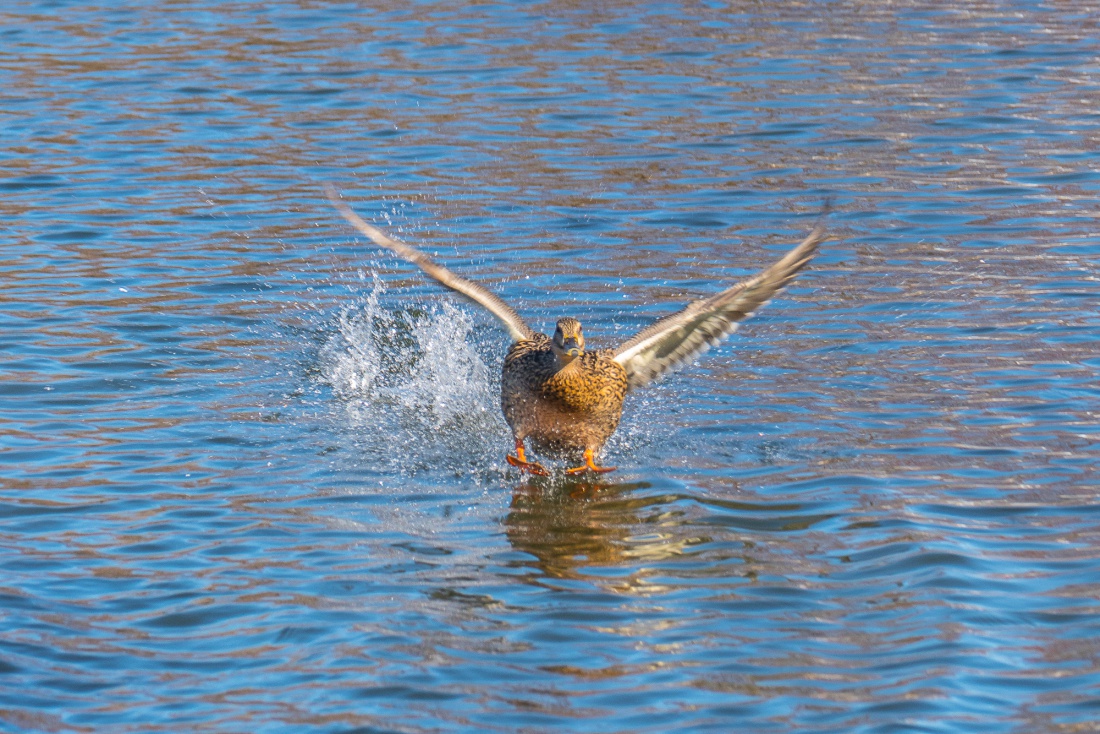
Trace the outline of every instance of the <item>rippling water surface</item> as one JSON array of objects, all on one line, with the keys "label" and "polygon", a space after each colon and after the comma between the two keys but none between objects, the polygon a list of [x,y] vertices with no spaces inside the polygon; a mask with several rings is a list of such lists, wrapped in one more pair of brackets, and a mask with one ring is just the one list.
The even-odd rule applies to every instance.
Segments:
[{"label": "rippling water surface", "polygon": [[[1086,4],[1056,2],[488,3],[81,3],[13,0],[0,13],[0,731],[1048,732],[1098,731],[1100,716],[1100,377],[1100,202],[1100,22]],[[830,241],[796,285],[700,363],[633,397],[606,458],[621,469],[597,482],[525,481],[503,462],[510,438],[496,403],[505,336],[487,316],[356,237],[323,197],[332,181],[360,212],[501,294],[544,330],[563,314],[582,318],[591,344],[612,345],[661,315],[769,264],[810,229],[825,197],[836,197]]]}]

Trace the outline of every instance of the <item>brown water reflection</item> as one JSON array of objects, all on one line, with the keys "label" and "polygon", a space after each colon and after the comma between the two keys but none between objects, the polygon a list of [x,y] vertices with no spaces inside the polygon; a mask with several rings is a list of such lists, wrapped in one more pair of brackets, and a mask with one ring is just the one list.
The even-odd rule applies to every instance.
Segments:
[{"label": "brown water reflection", "polygon": [[513,489],[510,510],[504,520],[507,536],[513,547],[535,557],[537,569],[550,578],[583,578],[585,569],[592,566],[612,566],[621,564],[626,557],[627,543],[633,528],[642,523],[637,509],[624,500],[632,490],[646,485],[591,481],[552,482],[532,480]]},{"label": "brown water reflection", "polygon": [[637,494],[651,486],[645,482],[617,482],[595,479],[594,480],[532,479],[513,489],[510,510],[503,520],[508,540],[515,549],[535,557],[534,567],[541,572],[531,579],[537,584],[553,583],[548,579],[585,579],[611,591],[623,593],[654,593],[662,590],[647,578],[654,572],[647,565],[683,555],[692,547],[706,542],[708,538],[691,535],[699,530],[692,523],[678,521],[683,512],[661,509],[672,498]]}]

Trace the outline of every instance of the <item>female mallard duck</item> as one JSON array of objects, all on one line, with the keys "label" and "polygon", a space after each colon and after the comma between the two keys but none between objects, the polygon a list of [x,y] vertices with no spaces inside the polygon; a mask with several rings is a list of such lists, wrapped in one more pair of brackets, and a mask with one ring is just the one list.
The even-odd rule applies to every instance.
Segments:
[{"label": "female mallard duck", "polygon": [[583,452],[584,465],[566,470],[571,474],[585,471],[608,472],[616,468],[596,466],[595,457],[618,426],[626,393],[649,383],[700,354],[732,333],[741,321],[763,305],[808,263],[825,237],[823,222],[819,222],[809,236],[780,260],[756,276],[657,321],[616,348],[587,352],[580,322],[570,317],[559,320],[552,338],[531,329],[519,315],[495,294],[439,265],[418,250],[383,233],[359,217],[328,187],[329,198],[341,214],[368,239],[414,264],[444,286],[463,295],[487,309],[501,322],[514,340],[503,362],[501,408],[514,436],[516,454],[507,456],[508,463],[532,474],[548,475],[543,465],[526,459],[524,440],[529,438],[541,448],[567,452]]}]

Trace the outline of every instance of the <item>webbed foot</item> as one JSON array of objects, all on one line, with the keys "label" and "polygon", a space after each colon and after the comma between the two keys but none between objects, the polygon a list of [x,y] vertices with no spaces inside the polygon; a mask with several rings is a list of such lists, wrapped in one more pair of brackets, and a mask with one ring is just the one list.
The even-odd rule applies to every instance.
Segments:
[{"label": "webbed foot", "polygon": [[528,472],[534,475],[541,476],[549,476],[550,474],[539,462],[527,462],[525,454],[525,449],[522,440],[517,440],[515,443],[516,456],[509,455],[505,456],[508,463],[524,472]]},{"label": "webbed foot", "polygon": [[566,470],[566,474],[578,474],[587,471],[591,471],[597,473],[605,473],[613,471],[618,467],[603,467],[597,466],[594,462],[594,451],[587,448],[584,452],[585,465]]}]

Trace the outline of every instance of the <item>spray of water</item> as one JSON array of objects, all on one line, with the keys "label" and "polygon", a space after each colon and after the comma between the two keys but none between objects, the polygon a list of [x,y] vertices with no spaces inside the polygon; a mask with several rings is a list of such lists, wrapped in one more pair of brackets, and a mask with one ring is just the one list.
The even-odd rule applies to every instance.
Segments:
[{"label": "spray of water", "polygon": [[335,328],[320,354],[321,380],[331,386],[356,436],[357,450],[380,469],[402,473],[444,469],[460,474],[481,474],[487,470],[499,472],[508,434],[499,407],[499,379],[474,348],[473,325],[468,315],[444,300],[439,306],[389,309],[381,304],[386,289],[376,275],[370,295],[339,313]]}]

